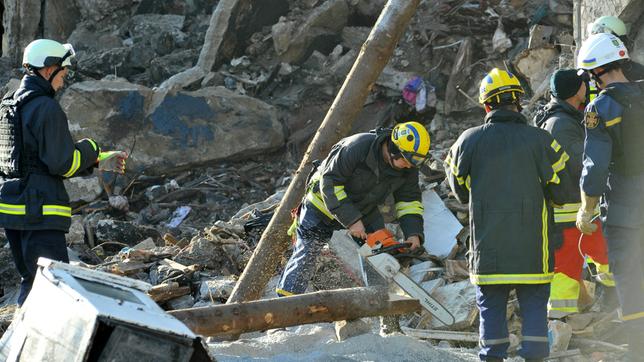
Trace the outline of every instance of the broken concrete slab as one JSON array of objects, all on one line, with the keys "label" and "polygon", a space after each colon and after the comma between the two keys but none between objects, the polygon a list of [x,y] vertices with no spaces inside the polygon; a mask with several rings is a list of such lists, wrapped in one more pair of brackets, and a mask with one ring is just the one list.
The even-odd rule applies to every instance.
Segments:
[{"label": "broken concrete slab", "polygon": [[48,0],[43,3],[43,14],[48,14],[42,18],[43,24],[43,38],[56,40],[64,43],[76,27],[80,19],[80,12],[75,3],[67,0]]},{"label": "broken concrete slab", "polygon": [[161,238],[161,236],[157,230],[147,226],[137,225],[130,222],[110,219],[104,219],[97,222],[95,229],[96,239],[96,243],[99,244],[102,242],[114,241],[132,246],[149,237],[157,240]]},{"label": "broken concrete slab", "polygon": [[9,58],[14,66],[21,66],[23,51],[29,43],[38,37],[38,29],[41,23],[41,7],[42,1],[38,0],[7,0],[3,2],[2,21],[3,25],[2,42],[2,56]]},{"label": "broken concrete slab", "polygon": [[152,91],[148,88],[120,80],[112,81],[90,81],[73,84],[63,95],[61,103],[69,118],[71,133],[79,138],[90,136],[102,146],[107,143],[111,148],[128,150],[136,138],[136,151],[127,162],[130,169],[155,167],[154,172],[161,172],[165,168],[185,167],[228,158],[254,155],[279,148],[284,144],[284,133],[275,108],[257,99],[236,94],[222,87],[210,87],[191,92],[184,92],[166,96],[158,107],[146,117]]},{"label": "broken concrete slab", "polygon": [[362,46],[368,37],[372,29],[368,27],[356,27],[348,26],[343,28],[341,34],[342,42],[342,46],[349,49],[360,50]]},{"label": "broken concrete slab", "polygon": [[329,0],[312,10],[303,23],[297,25],[285,23],[273,28],[273,34],[279,42],[275,47],[277,53],[283,62],[298,64],[305,60],[314,50],[319,50],[323,52],[329,52],[340,40],[340,33],[346,24],[349,16],[349,9],[346,0]]},{"label": "broken concrete slab", "polygon": [[433,189],[427,189],[422,195],[424,210],[423,214],[425,238],[431,242],[425,244],[425,248],[429,254],[434,255],[442,259],[448,258],[454,252],[457,245],[457,236],[463,228],[461,224]]},{"label": "broken concrete slab", "polygon": [[131,5],[131,1],[127,0],[76,0],[77,5],[83,18],[97,22],[112,16],[117,16],[119,10],[123,10]]},{"label": "broken concrete slab", "polygon": [[[459,282],[445,285],[436,289],[432,295],[445,306],[446,306],[455,318],[455,323],[449,328],[455,330],[464,329],[472,327],[476,320],[478,314],[478,310],[476,306],[476,287],[467,280]],[[439,328],[445,326],[439,321],[432,317],[431,324],[432,328]]]},{"label": "broken concrete slab", "polygon": [[555,30],[555,27],[544,25],[537,24],[530,28],[530,36],[528,42],[528,48],[536,48],[544,46],[551,43],[551,38]]},{"label": "broken concrete slab", "polygon": [[531,88],[535,93],[545,79],[549,79],[551,73],[551,69],[555,66],[557,61],[559,52],[553,45],[546,45],[541,47],[528,49],[521,52],[517,57],[514,62],[517,72],[528,80]]},{"label": "broken concrete slab", "polygon": [[220,277],[216,277],[211,279],[203,280],[199,290],[199,300],[225,302],[230,295],[237,281],[237,277],[232,276]]},{"label": "broken concrete slab", "polygon": [[82,202],[89,203],[98,199],[103,192],[103,188],[98,177],[94,176],[90,176],[88,177],[77,177],[64,180],[65,187],[69,196],[71,202]]},{"label": "broken concrete slab", "polygon": [[371,325],[365,321],[361,319],[357,319],[349,321],[345,320],[341,321],[336,321],[334,326],[335,330],[336,339],[341,342],[353,337],[369,333],[371,332]]},{"label": "broken concrete slab", "polygon": [[69,231],[65,236],[68,245],[81,245],[85,243],[85,232],[83,222],[83,217],[80,215],[72,215],[71,225]]}]

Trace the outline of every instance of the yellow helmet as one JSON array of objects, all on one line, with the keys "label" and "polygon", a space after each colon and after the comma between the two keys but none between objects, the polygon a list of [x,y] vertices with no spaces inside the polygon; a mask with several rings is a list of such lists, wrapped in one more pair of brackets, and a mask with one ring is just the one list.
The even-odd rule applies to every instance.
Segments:
[{"label": "yellow helmet", "polygon": [[[494,67],[481,81],[479,92],[479,101],[481,104],[495,102],[500,103],[504,100],[509,100],[509,94],[512,100],[518,100],[520,97],[519,93],[524,94],[524,90],[520,84],[518,78],[511,73]],[[511,93],[501,97],[505,93]]]},{"label": "yellow helmet", "polygon": [[391,143],[397,147],[401,155],[409,162],[416,167],[418,167],[427,160],[430,144],[430,137],[428,132],[424,126],[417,122],[407,122],[396,125],[392,131],[391,136]]}]

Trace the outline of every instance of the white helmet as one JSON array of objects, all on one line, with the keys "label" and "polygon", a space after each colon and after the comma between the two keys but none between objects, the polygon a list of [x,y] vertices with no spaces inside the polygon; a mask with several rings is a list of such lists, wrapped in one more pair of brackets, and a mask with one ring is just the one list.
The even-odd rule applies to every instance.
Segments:
[{"label": "white helmet", "polygon": [[23,66],[35,68],[37,69],[53,65],[59,65],[63,67],[71,65],[71,58],[75,56],[74,50],[71,44],[62,44],[56,41],[47,39],[37,39],[39,40],[32,41],[25,49],[22,62]]},{"label": "white helmet", "polygon": [[589,24],[587,28],[588,32],[590,35],[602,33],[612,33],[620,37],[621,37],[627,34],[626,26],[623,21],[618,18],[614,16],[604,16],[597,18],[594,22]]},{"label": "white helmet", "polygon": [[585,70],[591,70],[622,59],[629,59],[628,51],[621,40],[613,34],[603,33],[592,35],[583,42],[577,57],[577,68]]}]

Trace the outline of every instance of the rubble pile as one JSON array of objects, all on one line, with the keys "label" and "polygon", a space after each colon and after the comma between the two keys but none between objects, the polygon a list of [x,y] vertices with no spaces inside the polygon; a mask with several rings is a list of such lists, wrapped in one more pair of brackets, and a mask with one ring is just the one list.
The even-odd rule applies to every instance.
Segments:
[{"label": "rubble pile", "polygon": [[[149,295],[167,310],[225,303],[282,195],[297,164],[343,82],[386,1],[380,0],[263,0],[260,5],[235,8],[213,65],[205,76],[181,89],[162,94],[157,92],[163,81],[196,65],[218,0],[158,1],[46,0],[21,4],[7,1],[3,9],[4,29],[0,81],[5,92],[17,88],[21,51],[33,38],[46,37],[72,43],[77,51],[74,83],[59,96],[75,138],[92,137],[105,149],[122,149],[130,153],[127,175],[96,174],[90,178],[66,180],[75,211],[68,239],[72,259],[88,267],[145,281],[154,285]],[[481,123],[483,112],[477,103],[479,81],[491,67],[507,68],[518,75],[528,94],[528,117],[547,94],[549,75],[558,67],[572,66],[574,43],[580,29],[573,30],[573,2],[569,0],[530,1],[518,0],[463,1],[459,0],[423,0],[380,78],[375,83],[352,132],[365,131],[400,120],[419,120],[432,132],[431,165],[422,169],[423,202],[425,206],[426,253],[411,261],[407,271],[415,281],[449,307],[458,319],[452,330],[475,333],[478,318],[473,287],[467,280],[468,207],[455,201],[444,181],[442,160],[461,131]],[[338,232],[320,257],[312,289],[329,289],[362,285],[354,248],[343,232]],[[574,335],[571,345],[584,349],[583,338],[610,342],[619,337],[609,316],[607,291],[598,286],[595,301],[580,315],[553,330]],[[0,307],[10,305],[20,278],[14,271],[8,247],[0,248]],[[424,332],[445,329],[427,313],[403,318],[407,334],[444,341],[445,334]],[[421,78],[426,98],[409,100],[400,94],[415,75]],[[634,2],[625,0],[610,3],[612,13],[636,19]],[[511,302],[508,311],[515,349],[519,339],[517,302]],[[584,24],[606,9],[583,0],[581,15]],[[470,335],[450,342],[457,345],[474,346]],[[391,222],[391,204],[381,209]],[[0,309],[0,316],[13,314],[12,310]],[[644,32],[635,32],[637,45]],[[5,324],[0,317],[0,333]]]}]

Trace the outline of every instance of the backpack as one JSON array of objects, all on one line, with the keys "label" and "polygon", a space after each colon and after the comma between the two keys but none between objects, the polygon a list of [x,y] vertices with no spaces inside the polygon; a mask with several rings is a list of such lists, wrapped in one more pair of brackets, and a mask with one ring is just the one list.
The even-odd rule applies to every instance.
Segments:
[{"label": "backpack", "polygon": [[25,97],[19,100],[14,99],[14,92],[5,96],[0,104],[0,176],[6,179],[23,177],[26,170],[24,164],[25,153],[22,134],[22,121],[20,115],[20,108],[33,99],[43,95],[41,92],[34,92],[30,93]]}]

